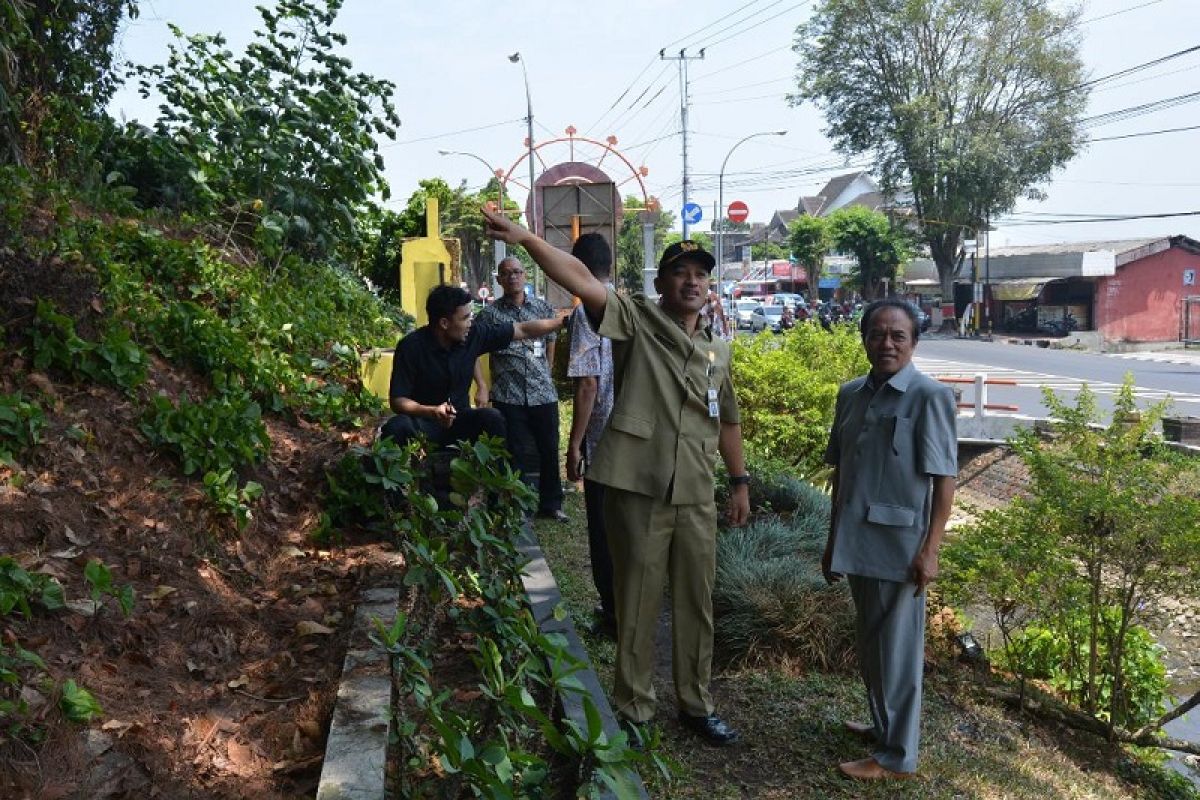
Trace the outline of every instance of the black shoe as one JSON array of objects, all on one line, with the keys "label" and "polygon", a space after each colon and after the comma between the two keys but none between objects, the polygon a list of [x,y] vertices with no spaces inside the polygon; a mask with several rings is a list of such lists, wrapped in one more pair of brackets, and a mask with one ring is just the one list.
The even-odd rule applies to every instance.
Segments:
[{"label": "black shoe", "polygon": [[640,722],[636,722],[618,714],[616,714],[618,724],[621,730],[626,733],[629,747],[642,752],[648,739],[647,729],[652,723],[653,719]]},{"label": "black shoe", "polygon": [[604,612],[602,608],[598,606],[595,611],[595,616],[591,627],[591,631],[593,635],[611,640],[615,642],[617,639],[617,627],[615,616]]},{"label": "black shoe", "polygon": [[738,742],[740,737],[737,733],[714,713],[706,716],[693,716],[680,710],[679,719],[683,725],[699,735],[708,743],[715,746],[726,746]]},{"label": "black shoe", "polygon": [[560,509],[555,509],[553,510],[541,510],[537,512],[536,517],[544,519],[550,519],[562,523],[566,523],[570,521],[570,517]]}]

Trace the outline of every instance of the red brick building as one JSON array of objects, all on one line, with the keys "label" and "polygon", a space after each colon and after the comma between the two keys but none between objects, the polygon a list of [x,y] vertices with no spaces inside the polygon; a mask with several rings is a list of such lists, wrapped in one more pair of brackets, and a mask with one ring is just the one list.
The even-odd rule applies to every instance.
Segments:
[{"label": "red brick building", "polygon": [[[1139,239],[993,248],[987,256],[980,252],[974,266],[967,260],[956,283],[955,300],[958,315],[971,300],[975,281],[982,283],[993,330],[1031,333],[1048,328],[1070,316],[1080,331],[1096,331],[1104,342],[1162,342],[1200,339],[1200,241],[1181,235]],[[930,259],[918,259],[905,266],[899,282],[907,291],[927,294],[937,291],[936,271]]]}]

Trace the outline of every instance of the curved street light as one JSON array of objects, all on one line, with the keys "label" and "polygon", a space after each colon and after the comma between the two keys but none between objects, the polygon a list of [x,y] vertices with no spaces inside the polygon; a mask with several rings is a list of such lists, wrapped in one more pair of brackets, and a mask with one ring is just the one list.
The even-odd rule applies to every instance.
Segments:
[{"label": "curved street light", "polygon": [[[528,77],[525,62],[518,50],[507,57],[511,63],[520,63],[523,75],[527,104],[527,144],[529,168],[529,189],[530,195],[529,204],[528,227],[533,233],[538,234],[537,225],[537,199],[535,181],[533,122],[533,114]],[[534,273],[535,284],[540,283],[541,270],[534,266]]]},{"label": "curved street light", "polygon": [[[484,165],[492,177],[498,180],[498,207],[499,213],[504,214],[504,184],[500,177],[503,171],[493,168],[491,164],[479,155],[470,152],[440,149],[436,151],[442,156],[456,155],[472,158]],[[505,242],[496,239],[493,243],[494,262],[498,265],[507,255]]]},{"label": "curved street light", "polygon": [[782,136],[786,134],[786,130],[760,132],[749,135],[736,142],[729,150],[720,168],[719,181],[718,216],[714,223],[721,222],[721,229],[717,236],[717,277],[718,297],[723,302],[724,287],[723,282],[723,263],[724,249],[723,245],[725,232],[725,209],[723,197],[723,185],[725,170],[729,160],[735,150],[745,142],[758,137],[767,136]]}]

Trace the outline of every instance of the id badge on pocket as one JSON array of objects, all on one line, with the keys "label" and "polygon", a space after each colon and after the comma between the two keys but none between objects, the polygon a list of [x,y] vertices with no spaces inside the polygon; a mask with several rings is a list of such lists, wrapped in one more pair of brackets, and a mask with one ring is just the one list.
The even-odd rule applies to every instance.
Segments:
[{"label": "id badge on pocket", "polygon": [[532,353],[534,358],[543,358],[545,351],[545,346],[542,340],[538,339],[533,341]]},{"label": "id badge on pocket", "polygon": [[719,416],[718,390],[711,386],[707,391],[707,398],[708,410],[710,418],[718,418]]}]

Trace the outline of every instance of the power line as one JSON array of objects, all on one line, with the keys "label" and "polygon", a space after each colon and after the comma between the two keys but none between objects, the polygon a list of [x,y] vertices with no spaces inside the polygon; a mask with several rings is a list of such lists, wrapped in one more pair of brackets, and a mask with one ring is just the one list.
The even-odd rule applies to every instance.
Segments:
[{"label": "power line", "polygon": [[1045,220],[1028,220],[1016,219],[1003,223],[1009,227],[1044,225],[1077,224],[1084,224],[1102,222],[1118,222],[1151,219],[1158,219],[1200,216],[1200,211],[1187,211],[1183,212],[1169,212],[1149,214],[1139,214],[1104,216],[1097,216],[1086,218],[1049,219]]},{"label": "power line", "polygon": [[1121,135],[1094,138],[1087,140],[1089,143],[1110,141],[1166,134],[1189,131],[1200,129],[1200,125],[1147,131]]},{"label": "power line", "polygon": [[1196,91],[1111,111],[1085,118],[1079,121],[1082,127],[1089,128],[1110,124],[1200,100],[1200,91]]},{"label": "power line", "polygon": [[698,82],[718,74],[769,56],[784,50],[790,50],[792,46],[790,43],[761,54],[709,72],[699,76],[694,80]]},{"label": "power line", "polygon": [[[693,32],[664,45],[664,49],[684,42],[725,20],[729,17],[741,13],[762,0],[752,0],[749,4],[728,13],[713,21],[702,26]],[[777,0],[771,5],[776,5],[783,0]]]},{"label": "power line", "polygon": [[1129,7],[1105,14],[1083,20],[1078,23],[1080,26],[1093,23],[1101,20],[1120,15],[1152,5],[1160,2],[1163,0],[1150,0],[1139,5]]},{"label": "power line", "polygon": [[791,6],[776,14],[739,31],[734,32],[722,38],[715,41],[709,42],[704,45],[707,48],[715,47],[735,37],[740,36],[777,18],[808,4],[811,0],[804,0]]},{"label": "power line", "polygon": [[436,134],[423,137],[399,141],[385,143],[380,145],[380,149],[402,145],[423,142],[441,138],[447,138],[458,135],[468,133],[489,129],[520,122],[526,122],[524,117],[516,119],[493,123],[470,128]]}]

